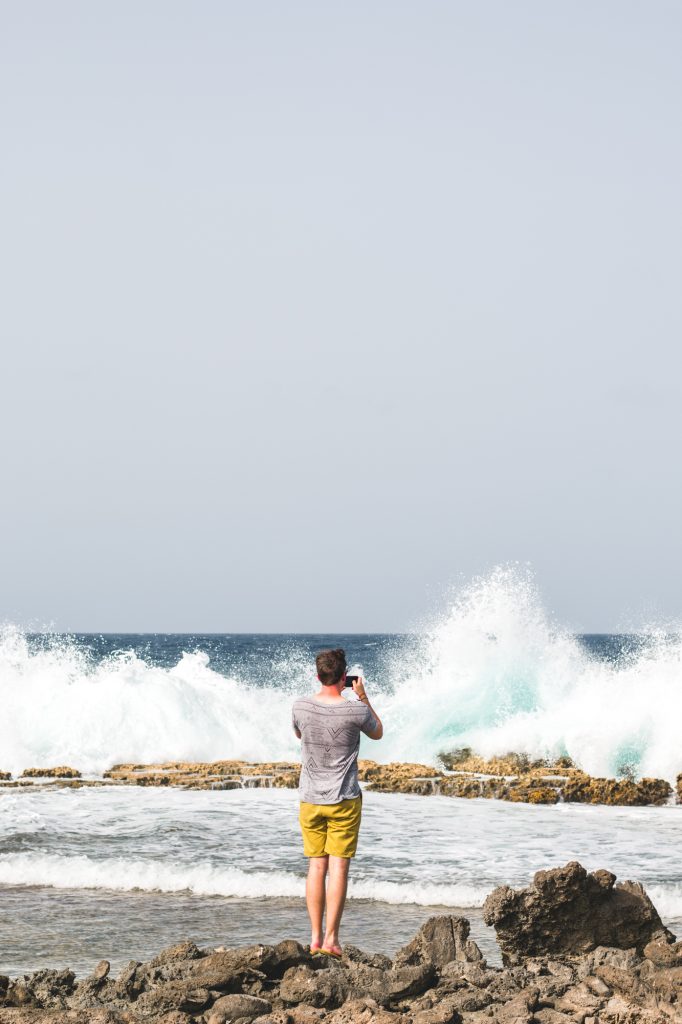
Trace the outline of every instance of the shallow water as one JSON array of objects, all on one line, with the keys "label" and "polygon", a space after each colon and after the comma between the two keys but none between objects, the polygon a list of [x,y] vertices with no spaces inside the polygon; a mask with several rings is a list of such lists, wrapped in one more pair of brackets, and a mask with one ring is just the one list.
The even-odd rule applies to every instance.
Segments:
[{"label": "shallow water", "polygon": [[[69,966],[85,973],[103,956],[116,964],[153,955],[164,946],[188,937],[209,945],[308,937],[302,895],[305,869],[297,826],[297,792],[284,790],[193,791],[110,787],[99,789],[0,792],[0,971],[14,973],[44,966]],[[359,854],[353,865],[343,939],[369,949],[393,953],[433,912],[456,912],[471,918],[473,932],[491,954],[495,941],[480,920],[480,908],[487,893],[499,884],[526,885],[535,871],[578,859],[590,870],[605,866],[620,877],[643,881],[666,923],[682,932],[682,863],[678,855],[682,808],[608,808],[564,804],[535,807],[500,802],[366,792]]]},{"label": "shallow water", "polygon": [[[302,898],[273,898],[245,899],[145,892],[123,893],[51,889],[40,887],[0,887],[0,972],[15,976],[42,968],[72,968],[80,977],[89,973],[100,959],[110,959],[113,974],[132,959],[147,961],[168,945],[189,937],[200,946],[236,946],[263,943],[273,944],[284,938],[294,938],[306,945],[310,937],[305,903]],[[433,913],[452,913],[452,908],[424,908],[416,905],[394,906],[361,899],[349,902],[344,918],[343,941],[370,951],[381,951],[389,955],[408,942],[424,921]],[[500,961],[493,931],[484,925],[480,910],[462,912],[471,920],[472,934],[491,963]]]}]

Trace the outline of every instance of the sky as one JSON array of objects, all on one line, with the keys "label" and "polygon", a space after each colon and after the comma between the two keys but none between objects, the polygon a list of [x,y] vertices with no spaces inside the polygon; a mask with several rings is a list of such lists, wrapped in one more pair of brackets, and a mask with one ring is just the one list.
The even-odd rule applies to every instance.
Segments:
[{"label": "sky", "polygon": [[116,0],[0,0],[0,432],[0,620],[31,628],[104,631],[389,631],[413,628],[462,582],[511,561],[532,567],[550,613],[575,630],[607,631],[655,621],[682,622],[681,325],[682,236],[681,5],[674,0],[513,0],[348,0],[342,4],[270,0]]}]

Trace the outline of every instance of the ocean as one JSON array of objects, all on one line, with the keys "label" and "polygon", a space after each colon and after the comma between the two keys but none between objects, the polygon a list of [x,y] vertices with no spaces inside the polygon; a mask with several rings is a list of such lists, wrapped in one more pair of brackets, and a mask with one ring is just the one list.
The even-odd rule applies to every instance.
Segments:
[{"label": "ocean", "polygon": [[[512,750],[540,758],[568,755],[590,774],[675,777],[682,768],[679,740],[682,646],[675,632],[651,630],[628,634],[576,635],[558,626],[544,610],[531,581],[503,572],[468,587],[432,622],[411,634],[250,635],[80,634],[29,633],[7,626],[0,635],[0,771],[68,764],[95,778],[116,762],[240,758],[260,761],[297,759],[298,746],[289,721],[292,700],[315,687],[313,655],[324,646],[343,646],[351,664],[364,672],[370,697],[384,720],[386,738],[376,743],[363,738],[361,757],[435,764],[439,753],[467,745],[485,756]],[[0,974],[69,966],[82,975],[104,956],[116,967],[187,937],[210,946],[307,937],[296,792],[281,790],[192,791],[105,787],[73,790],[0,790]],[[590,870],[602,867],[644,883],[667,924],[682,932],[682,865],[679,858],[680,807],[616,808],[562,804],[536,807],[501,802],[368,793],[341,939],[391,954],[432,912],[460,912],[472,920],[472,933],[493,962],[498,952],[479,912],[486,894],[499,884],[526,885],[534,871],[578,859]]]}]

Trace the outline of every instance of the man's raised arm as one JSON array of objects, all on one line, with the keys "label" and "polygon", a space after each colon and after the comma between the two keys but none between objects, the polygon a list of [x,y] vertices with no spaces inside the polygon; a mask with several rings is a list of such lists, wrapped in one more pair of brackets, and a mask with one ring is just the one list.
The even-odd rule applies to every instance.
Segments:
[{"label": "man's raised arm", "polygon": [[353,689],[360,701],[368,707],[377,723],[376,727],[373,731],[365,733],[370,739],[377,740],[382,739],[383,733],[383,725],[378,715],[371,705],[365,690],[363,677],[359,677],[357,681],[353,683]]}]

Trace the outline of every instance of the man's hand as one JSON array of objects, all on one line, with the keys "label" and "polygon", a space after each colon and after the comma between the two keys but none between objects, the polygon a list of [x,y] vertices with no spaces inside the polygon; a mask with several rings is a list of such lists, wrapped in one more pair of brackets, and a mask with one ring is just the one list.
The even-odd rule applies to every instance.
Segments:
[{"label": "man's hand", "polygon": [[382,738],[383,734],[383,726],[379,717],[371,706],[370,702],[365,690],[363,677],[358,677],[357,681],[353,682],[352,687],[359,701],[363,702],[369,708],[377,722],[377,727],[373,732],[367,733],[369,738],[377,740]]},{"label": "man's hand", "polygon": [[367,701],[367,696],[365,690],[363,677],[359,676],[357,680],[353,682],[352,687],[353,691],[357,696],[359,700],[363,700]]}]

